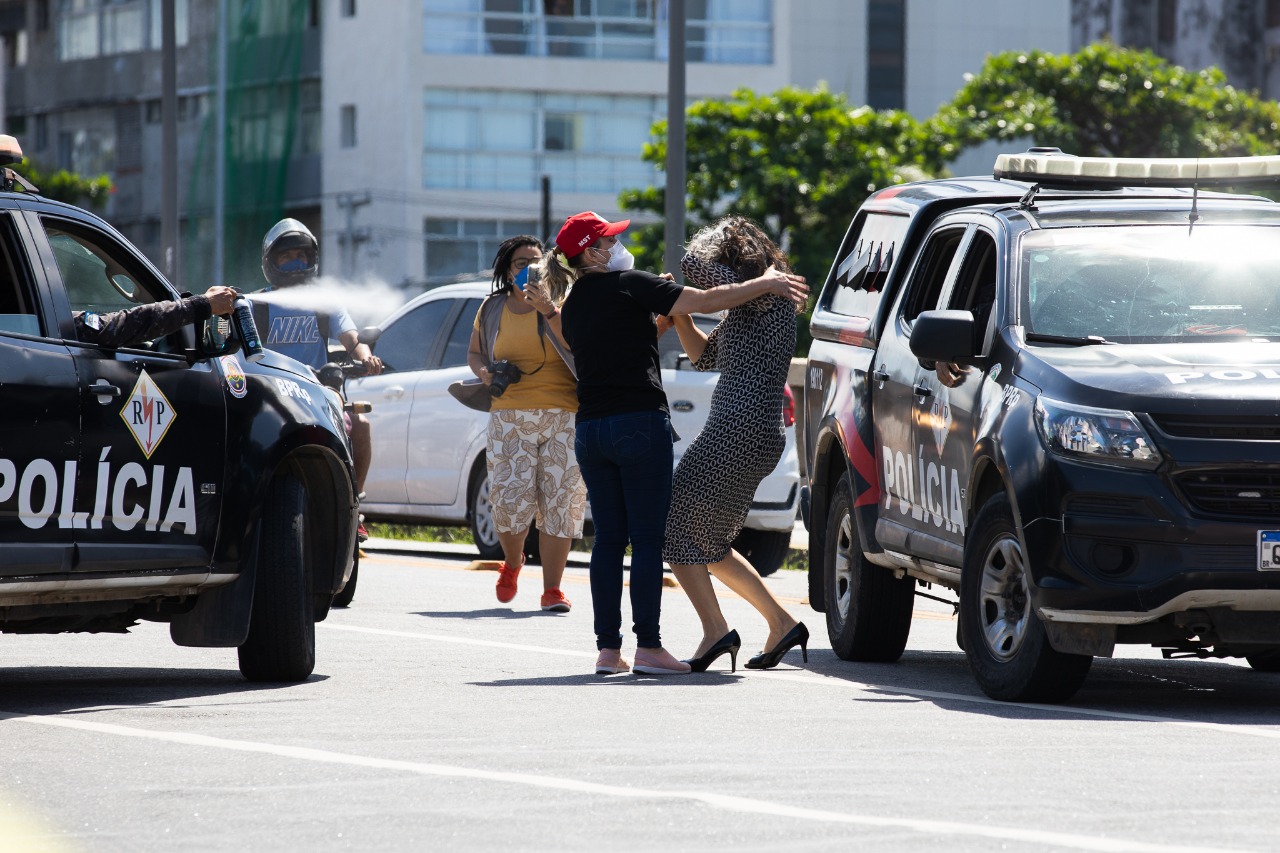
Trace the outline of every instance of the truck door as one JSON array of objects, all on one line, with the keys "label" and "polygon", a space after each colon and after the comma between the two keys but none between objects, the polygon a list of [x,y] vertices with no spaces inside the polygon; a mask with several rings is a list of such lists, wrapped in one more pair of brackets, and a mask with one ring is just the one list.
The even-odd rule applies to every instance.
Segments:
[{"label": "truck door", "polygon": [[[917,490],[922,512],[923,527],[953,546],[932,554],[935,558],[950,563],[963,548],[965,525],[965,495],[978,428],[979,396],[984,386],[983,377],[976,368],[971,368],[950,388],[935,371],[924,371],[921,377],[923,393],[916,398],[914,445],[917,449]],[[997,277],[997,244],[991,233],[981,228],[975,228],[963,248],[958,271],[935,304],[925,307],[964,310],[974,313],[977,352],[987,352],[992,336]]]},{"label": "truck door", "polygon": [[[226,394],[222,375],[207,361],[190,364],[184,350],[194,340],[190,329],[117,349],[79,343],[71,326],[67,341],[73,355],[80,391],[81,451],[73,530],[78,549],[77,571],[112,571],[209,567],[214,552],[225,476]],[[103,314],[173,297],[144,260],[107,233],[80,222],[40,216],[45,249],[54,262],[50,271],[52,288],[64,291],[71,310]]]},{"label": "truck door", "polygon": [[0,399],[4,400],[4,415],[0,419],[0,578],[70,572],[74,561],[74,545],[68,531],[73,514],[79,442],[79,399],[75,367],[70,350],[61,342],[48,292],[28,261],[21,235],[27,232],[24,221],[5,211],[0,214]]},{"label": "truck door", "polygon": [[965,224],[938,225],[931,231],[883,332],[870,377],[877,458],[880,465],[883,492],[880,517],[876,530],[877,538],[886,549],[915,551],[913,538],[929,526],[921,493],[920,448],[917,437],[918,410],[929,391],[924,369],[908,346],[912,323],[921,312],[935,307],[946,283],[953,277],[967,232]]}]

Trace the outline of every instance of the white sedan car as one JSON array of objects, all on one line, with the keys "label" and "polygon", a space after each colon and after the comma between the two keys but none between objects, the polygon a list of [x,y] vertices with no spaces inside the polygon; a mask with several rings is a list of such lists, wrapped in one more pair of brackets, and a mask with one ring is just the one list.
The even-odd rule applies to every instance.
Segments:
[{"label": "white sedan car", "polygon": [[[470,526],[480,555],[491,560],[502,556],[489,507],[485,455],[487,414],[464,407],[447,393],[449,383],[474,376],[467,366],[467,352],[475,314],[491,287],[487,280],[441,286],[416,297],[380,324],[381,334],[372,348],[385,364],[382,375],[348,380],[349,399],[370,401],[373,456],[361,508],[367,519],[406,523]],[[778,465],[758,488],[747,522],[734,546],[764,575],[773,573],[784,560],[797,512],[799,474],[794,429],[787,429],[786,449]],[[671,409],[672,423],[682,440],[675,445],[676,460],[704,425],[718,373],[694,371],[682,357],[678,337],[671,331],[660,339],[663,381]],[[719,317],[697,316],[697,323],[709,332]],[[791,394],[787,391],[786,425],[794,422]]]}]

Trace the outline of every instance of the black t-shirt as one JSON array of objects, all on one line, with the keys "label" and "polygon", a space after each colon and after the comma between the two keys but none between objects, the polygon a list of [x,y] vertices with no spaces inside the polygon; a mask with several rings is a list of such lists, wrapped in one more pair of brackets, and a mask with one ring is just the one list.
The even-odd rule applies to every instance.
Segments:
[{"label": "black t-shirt", "polygon": [[654,314],[668,314],[683,290],[682,286],[648,272],[632,271],[588,274],[575,283],[562,307],[562,329],[577,366],[578,421],[637,411],[669,411],[662,385]]}]

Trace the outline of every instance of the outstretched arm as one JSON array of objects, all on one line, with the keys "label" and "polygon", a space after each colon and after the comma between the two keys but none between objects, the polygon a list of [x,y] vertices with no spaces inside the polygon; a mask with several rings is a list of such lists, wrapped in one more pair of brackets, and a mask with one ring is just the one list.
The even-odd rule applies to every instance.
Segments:
[{"label": "outstretched arm", "polygon": [[730,309],[767,294],[776,294],[790,299],[794,304],[803,305],[807,299],[809,290],[803,277],[782,272],[771,266],[763,275],[745,282],[720,285],[706,290],[686,287],[676,301],[669,314],[709,313]]},{"label": "outstretched arm", "polygon": [[124,347],[166,336],[191,323],[207,319],[213,315],[230,313],[236,293],[229,287],[216,286],[209,289],[204,295],[187,297],[177,301],[163,300],[105,314],[86,312],[75,312],[74,319],[78,338],[83,342],[109,347]]}]

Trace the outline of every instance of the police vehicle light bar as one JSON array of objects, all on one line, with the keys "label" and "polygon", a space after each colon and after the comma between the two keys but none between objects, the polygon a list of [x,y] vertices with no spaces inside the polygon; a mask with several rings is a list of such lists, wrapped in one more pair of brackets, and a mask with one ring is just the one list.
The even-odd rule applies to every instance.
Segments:
[{"label": "police vehicle light bar", "polygon": [[1008,179],[1059,186],[1082,185],[1097,187],[1143,186],[1147,187],[1238,186],[1246,184],[1280,184],[1280,156],[1233,157],[1229,158],[1109,158],[1027,153],[1029,154],[1000,154],[995,161],[994,176],[999,179]]},{"label": "police vehicle light bar", "polygon": [[23,159],[23,154],[17,139],[9,135],[0,135],[0,166],[5,166],[20,163]]}]

